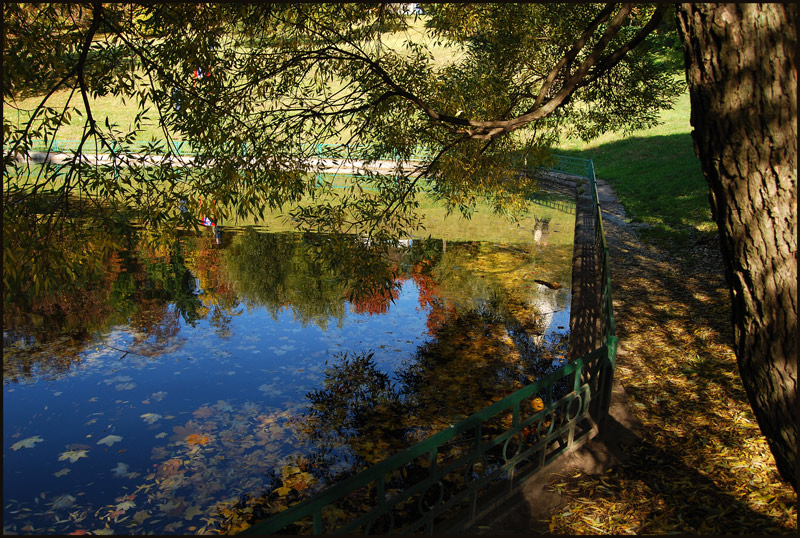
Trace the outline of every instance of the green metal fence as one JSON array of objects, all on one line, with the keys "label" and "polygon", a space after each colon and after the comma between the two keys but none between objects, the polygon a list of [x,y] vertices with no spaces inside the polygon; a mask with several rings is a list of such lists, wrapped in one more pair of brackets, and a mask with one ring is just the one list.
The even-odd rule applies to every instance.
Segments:
[{"label": "green metal fence", "polygon": [[[110,141],[108,146],[97,146],[93,143],[85,143],[82,149],[83,154],[109,154],[109,148],[111,153],[118,154],[148,154],[155,155],[165,153],[168,147],[172,154],[179,156],[196,156],[196,151],[188,142],[180,141],[172,141],[168,143],[161,141],[154,142],[138,141],[122,144],[115,141]],[[80,140],[54,140],[33,139],[28,143],[27,150],[33,152],[70,153],[77,151],[81,146]],[[3,147],[6,152],[13,146],[13,141],[4,141]]]},{"label": "green metal fence", "polygon": [[[197,150],[188,142],[178,140],[167,143],[161,141],[157,142],[139,141],[122,144],[114,141],[109,142],[109,146],[96,147],[93,143],[84,144],[82,151],[87,154],[100,154],[112,152],[116,154],[163,154],[168,147],[172,154],[179,156],[197,156]],[[372,145],[321,144],[301,145],[301,149],[318,158],[325,159],[365,159],[372,154]],[[80,140],[54,140],[34,139],[28,143],[27,150],[37,152],[66,153],[77,151],[80,146]],[[378,158],[384,160],[397,160],[402,156],[405,160],[416,161],[424,161],[432,159],[432,152],[425,148],[414,148],[410,154],[402,155],[396,151],[381,153]],[[245,156],[248,152],[248,144],[244,143],[238,148]],[[3,147],[6,152],[13,146],[13,141],[4,141]],[[232,147],[231,151],[237,150]]]},{"label": "green metal fence", "polygon": [[554,171],[593,179],[594,175],[592,160],[565,156],[557,156],[554,163],[548,167],[550,171]]},{"label": "green metal fence", "polygon": [[608,254],[592,161],[570,158],[564,167],[574,174],[581,163],[591,188],[595,226],[595,244],[600,270],[602,345],[585,356],[572,360],[555,371],[480,411],[359,473],[245,530],[243,534],[258,534],[311,532],[321,534],[441,532],[469,526],[510,494],[520,482],[591,437],[608,414],[617,345],[613,315]]}]

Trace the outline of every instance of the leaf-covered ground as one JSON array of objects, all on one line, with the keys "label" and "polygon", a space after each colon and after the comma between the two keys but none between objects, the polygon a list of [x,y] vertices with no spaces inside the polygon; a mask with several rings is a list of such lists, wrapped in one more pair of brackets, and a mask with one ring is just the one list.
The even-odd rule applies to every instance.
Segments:
[{"label": "leaf-covered ground", "polygon": [[768,534],[797,532],[797,496],[790,485],[780,480],[771,452],[759,429],[740,380],[732,347],[729,302],[718,244],[696,244],[692,252],[667,252],[642,243],[624,217],[624,212],[615,199],[602,205],[607,214],[604,222],[610,248],[615,314],[620,345],[616,373],[628,396],[631,411],[641,423],[641,443],[629,449],[627,460],[597,476],[569,470],[551,481],[548,489],[561,491],[564,501],[543,522],[552,533],[563,534]]}]

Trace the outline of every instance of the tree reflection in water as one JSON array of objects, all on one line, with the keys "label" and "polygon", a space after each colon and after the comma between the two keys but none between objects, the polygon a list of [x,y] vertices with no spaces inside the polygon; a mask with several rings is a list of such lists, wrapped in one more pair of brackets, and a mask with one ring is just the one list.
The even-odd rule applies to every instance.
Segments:
[{"label": "tree reflection in water", "polygon": [[[340,327],[349,315],[379,318],[390,311],[404,285],[415,284],[419,314],[426,317],[427,339],[409,356],[392,364],[390,372],[376,362],[376,350],[329,357],[321,384],[308,392],[303,413],[297,406],[280,411],[255,404],[232,409],[222,404],[198,407],[185,425],[174,427],[168,445],[151,447],[157,466],[153,481],[186,472],[184,485],[203,484],[206,497],[225,489],[225,483],[211,475],[216,456],[232,461],[246,460],[260,473],[248,492],[219,512],[220,530],[233,532],[250,520],[261,519],[404,448],[516,390],[545,372],[565,351],[565,341],[546,346],[541,337],[546,320],[535,304],[550,304],[552,309],[563,308],[563,294],[539,295],[529,277],[536,253],[524,247],[480,243],[417,239],[407,242],[369,242],[356,237],[291,233],[261,233],[250,229],[224,233],[219,244],[213,234],[176,233],[155,242],[142,233],[113,244],[101,232],[87,238],[85,248],[98,254],[99,276],[80,276],[60,290],[36,293],[29,302],[12,302],[4,311],[4,380],[40,379],[47,371],[57,378],[79,362],[89,340],[119,324],[131,328],[132,343],[119,353],[135,353],[151,360],[179,349],[183,343],[180,325],[194,326],[203,321],[209,323],[219,339],[232,339],[232,319],[256,308],[264,308],[275,320],[288,311],[298,323],[327,329],[332,323]],[[249,443],[228,443],[214,431],[234,431]],[[176,471],[176,450],[186,458],[186,471]],[[28,339],[28,350],[14,342]],[[31,353],[38,345],[44,352]]]},{"label": "tree reflection in water", "polygon": [[[453,295],[462,297],[464,305],[442,295],[431,273],[446,263],[440,250],[437,257],[418,259],[400,265],[411,269],[411,274],[399,275],[398,280],[413,279],[420,289],[419,304],[429,307],[428,324],[430,339],[390,375],[378,368],[371,352],[354,355],[343,354],[326,369],[323,387],[306,394],[310,405],[306,415],[296,423],[311,444],[306,458],[318,484],[332,484],[343,480],[508,395],[552,369],[566,356],[566,338],[551,346],[543,345],[535,312],[525,311],[499,282],[486,282],[479,276],[462,275],[459,285],[449,282]],[[424,465],[407,465],[389,481],[392,487],[403,488],[426,476]],[[270,514],[264,507],[282,505],[273,488],[272,493],[253,502],[262,518]],[[470,443],[456,442],[441,450],[449,458],[469,450]],[[485,434],[496,434],[509,425],[509,416],[483,430]],[[450,270],[460,260],[458,244],[450,247]],[[356,513],[357,498],[348,500]],[[375,499],[360,498],[369,505]],[[564,392],[565,387],[557,387],[557,393]],[[501,456],[494,454],[496,464]]]}]

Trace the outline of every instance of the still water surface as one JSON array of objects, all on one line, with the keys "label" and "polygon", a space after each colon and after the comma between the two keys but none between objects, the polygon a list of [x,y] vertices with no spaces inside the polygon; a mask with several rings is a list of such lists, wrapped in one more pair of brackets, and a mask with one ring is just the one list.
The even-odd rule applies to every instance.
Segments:
[{"label": "still water surface", "polygon": [[186,235],[172,246],[154,249],[135,242],[104,260],[105,277],[80,291],[42,301],[33,315],[4,320],[3,475],[5,533],[223,533],[253,513],[256,498],[270,492],[270,513],[384,458],[508,394],[564,361],[568,329],[570,241],[500,243],[416,238],[390,249],[378,264],[364,243],[293,234],[227,229],[219,245],[209,233]]}]

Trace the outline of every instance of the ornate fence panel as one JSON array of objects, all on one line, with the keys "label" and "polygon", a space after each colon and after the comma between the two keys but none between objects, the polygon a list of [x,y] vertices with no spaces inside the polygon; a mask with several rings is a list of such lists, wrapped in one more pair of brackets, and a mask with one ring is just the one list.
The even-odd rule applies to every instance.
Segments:
[{"label": "ornate fence panel", "polygon": [[[309,527],[315,534],[388,533],[432,532],[438,525],[454,521],[469,523],[483,515],[487,506],[505,497],[521,481],[589,437],[595,430],[589,411],[592,396],[598,389],[582,382],[584,368],[607,359],[607,349],[603,347],[566,365],[477,413],[344,481],[248,529],[244,533],[270,534],[285,529],[300,532]],[[352,512],[352,507],[365,503],[368,508],[350,521],[341,521],[334,515]]]}]

